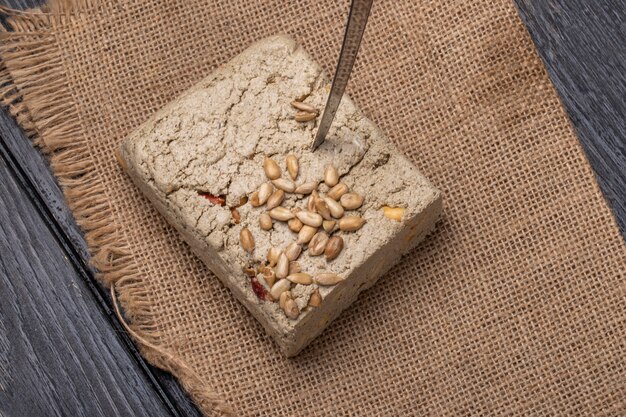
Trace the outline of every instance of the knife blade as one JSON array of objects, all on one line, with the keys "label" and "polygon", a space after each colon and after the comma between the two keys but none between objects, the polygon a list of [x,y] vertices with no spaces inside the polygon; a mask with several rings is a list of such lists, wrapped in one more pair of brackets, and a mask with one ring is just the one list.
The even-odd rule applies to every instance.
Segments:
[{"label": "knife blade", "polygon": [[360,45],[366,26],[370,12],[373,0],[352,0],[345,33],[339,58],[330,93],[314,140],[311,147],[314,152],[324,141],[334,119],[349,79]]}]

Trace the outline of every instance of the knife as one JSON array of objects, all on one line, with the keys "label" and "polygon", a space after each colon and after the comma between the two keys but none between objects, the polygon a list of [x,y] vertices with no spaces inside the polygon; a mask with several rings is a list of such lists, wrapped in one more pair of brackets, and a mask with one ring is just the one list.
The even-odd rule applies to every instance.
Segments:
[{"label": "knife", "polygon": [[370,12],[373,0],[352,0],[346,29],[338,62],[331,89],[316,135],[311,147],[314,152],[324,141],[333,121],[345,90],[355,61],[366,26]]}]

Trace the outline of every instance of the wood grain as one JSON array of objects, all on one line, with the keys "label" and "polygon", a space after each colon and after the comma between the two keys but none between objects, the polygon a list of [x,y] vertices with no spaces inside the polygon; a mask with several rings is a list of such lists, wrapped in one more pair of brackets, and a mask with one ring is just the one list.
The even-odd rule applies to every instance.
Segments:
[{"label": "wood grain", "polygon": [[[76,273],[82,281],[83,285],[89,288],[92,314],[100,314],[104,311],[108,320],[108,327],[123,340],[119,354],[133,356],[135,371],[144,375],[149,386],[166,405],[171,415],[200,416],[199,412],[175,379],[169,374],[161,371],[146,363],[133,343],[130,339],[113,313],[109,294],[99,285],[92,270],[88,265],[88,251],[81,233],[64,201],[61,191],[49,169],[44,157],[36,150],[11,118],[3,110],[0,114],[0,155],[4,157],[13,178],[19,182],[33,204],[26,213],[32,216],[38,216],[44,220],[48,228],[65,251],[65,257],[72,260]],[[142,392],[128,389],[127,396],[142,396]],[[47,363],[41,362],[36,366],[47,367]],[[8,198],[0,194],[0,199]],[[108,363],[100,363],[105,368]],[[132,366],[127,370],[132,372]]]},{"label": "wood grain", "polygon": [[613,210],[622,235],[626,237],[626,7],[625,0],[516,0],[522,18],[527,26],[567,112],[596,175],[599,184]]},{"label": "wood grain", "polygon": [[112,327],[105,311],[98,307],[91,291],[77,272],[68,255],[59,244],[38,212],[18,185],[4,160],[0,159],[0,305],[0,416],[122,416],[131,415],[142,416],[171,415],[169,410]]}]

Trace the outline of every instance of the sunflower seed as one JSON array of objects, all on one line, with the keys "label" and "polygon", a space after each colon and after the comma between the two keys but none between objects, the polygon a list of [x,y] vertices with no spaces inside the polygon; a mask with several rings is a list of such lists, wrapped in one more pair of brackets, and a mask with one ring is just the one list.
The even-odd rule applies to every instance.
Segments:
[{"label": "sunflower seed", "polygon": [[321,231],[316,233],[313,237],[309,243],[308,248],[308,253],[312,256],[318,256],[324,253],[325,248],[327,243],[329,239],[328,235],[325,232]]},{"label": "sunflower seed", "polygon": [[279,189],[280,190],[275,190],[268,199],[267,202],[267,209],[270,210],[281,205],[284,199],[284,195],[285,195],[284,191]]},{"label": "sunflower seed", "polygon": [[291,261],[289,264],[289,275],[296,273],[301,272],[301,268],[300,264],[296,261]]},{"label": "sunflower seed", "polygon": [[286,279],[280,279],[271,287],[270,294],[275,300],[278,300],[283,292],[288,291],[291,287],[291,282]]},{"label": "sunflower seed", "polygon": [[303,225],[303,226],[298,234],[297,243],[300,244],[304,244],[309,242],[316,233],[317,232],[317,228],[306,225]]},{"label": "sunflower seed", "polygon": [[274,267],[277,263],[279,258],[282,253],[283,252],[279,249],[274,247],[270,247],[269,251],[268,249],[267,260],[269,261],[269,265],[270,267]]},{"label": "sunflower seed", "polygon": [[241,216],[237,208],[232,208],[231,211],[231,215],[235,224],[239,224],[241,220]]},{"label": "sunflower seed", "polygon": [[333,217],[338,218],[342,217],[344,214],[344,209],[340,203],[330,198],[326,197],[324,199],[330,211],[330,212]]},{"label": "sunflower seed", "polygon": [[336,225],[336,221],[334,220],[324,220],[322,225],[324,230],[328,233],[330,233],[334,230]]},{"label": "sunflower seed", "polygon": [[245,251],[250,253],[254,250],[255,244],[253,236],[249,229],[245,228],[242,228],[240,232],[240,242],[242,247]]},{"label": "sunflower seed", "polygon": [[309,194],[317,188],[318,184],[318,182],[314,181],[306,183],[300,185],[296,187],[294,191],[296,194],[300,194],[304,195]]},{"label": "sunflower seed", "polygon": [[390,219],[397,221],[401,221],[405,211],[405,209],[401,207],[392,207],[384,206],[383,208],[384,216]]},{"label": "sunflower seed", "polygon": [[250,204],[254,207],[258,207],[261,205],[258,191],[254,191],[256,192],[253,192],[249,199]]},{"label": "sunflower seed", "polygon": [[360,229],[366,222],[363,218],[355,216],[347,216],[338,220],[338,225],[340,230],[347,232],[352,232]]},{"label": "sunflower seed", "polygon": [[317,200],[318,200],[319,196],[318,192],[314,190],[308,199],[307,204],[307,210],[311,212],[316,212],[316,209],[315,205]]},{"label": "sunflower seed", "polygon": [[325,248],[324,253],[327,261],[335,259],[341,252],[344,246],[344,239],[340,236],[332,236],[328,241]]},{"label": "sunflower seed", "polygon": [[269,211],[269,216],[275,220],[284,221],[294,218],[295,215],[288,209],[284,207],[280,206],[276,207]]},{"label": "sunflower seed", "polygon": [[273,224],[272,219],[268,213],[267,212],[263,212],[259,217],[259,223],[262,230],[266,230],[266,231],[271,229]]},{"label": "sunflower seed", "polygon": [[276,279],[275,273],[273,269],[267,267],[263,273],[263,276],[267,283],[270,288],[275,283]]},{"label": "sunflower seed", "polygon": [[273,191],[273,187],[271,183],[267,182],[261,185],[258,191],[258,196],[259,204],[261,205],[265,204],[272,193]]},{"label": "sunflower seed", "polygon": [[288,275],[289,261],[285,253],[282,253],[279,258],[278,262],[275,268],[276,277],[280,279],[284,278]]},{"label": "sunflower seed", "polygon": [[296,216],[303,224],[314,227],[318,227],[322,225],[323,220],[321,214],[314,213],[307,211],[301,211],[297,213],[296,212]]},{"label": "sunflower seed", "polygon": [[273,185],[277,188],[290,193],[294,192],[295,188],[295,184],[291,180],[282,178],[278,178],[278,179],[272,181]]},{"label": "sunflower seed", "polygon": [[287,300],[292,298],[291,292],[289,291],[285,291],[279,295],[279,304],[280,308],[284,310],[285,306],[285,303]]},{"label": "sunflower seed", "polygon": [[315,206],[317,213],[318,213],[326,220],[332,220],[332,216],[329,208],[327,203],[326,203],[324,199],[321,198],[317,198],[315,202]]},{"label": "sunflower seed", "polygon": [[316,275],[313,279],[314,282],[319,285],[327,286],[334,285],[344,280],[342,277],[334,273],[321,273]]},{"label": "sunflower seed", "polygon": [[290,319],[295,320],[299,316],[300,312],[298,307],[296,303],[293,299],[289,298],[285,301],[284,311],[286,316]]},{"label": "sunflower seed", "polygon": [[307,122],[316,119],[317,115],[316,113],[304,112],[305,111],[300,111],[295,114],[294,119],[298,122]]},{"label": "sunflower seed", "polygon": [[298,243],[292,242],[287,247],[284,252],[287,257],[289,261],[295,261],[300,255],[302,248]]},{"label": "sunflower seed", "polygon": [[291,179],[295,181],[298,175],[299,167],[299,163],[298,159],[295,155],[291,154],[286,157],[286,164],[287,170],[290,175]]},{"label": "sunflower seed", "polygon": [[295,108],[304,112],[312,113],[316,113],[316,114],[320,111],[314,107],[310,105],[309,104],[294,100],[294,101],[291,102],[291,105]]},{"label": "sunflower seed", "polygon": [[297,233],[302,229],[303,225],[303,224],[299,219],[295,218],[288,220],[288,226],[290,230],[296,233]]},{"label": "sunflower seed", "polygon": [[281,177],[281,172],[279,167],[277,163],[273,160],[265,156],[263,164],[264,171],[266,175],[270,180],[274,180],[277,179]]},{"label": "sunflower seed", "polygon": [[336,168],[332,165],[328,165],[325,167],[324,176],[324,182],[329,188],[333,187],[337,184],[339,180],[339,176]]},{"label": "sunflower seed", "polygon": [[317,307],[321,304],[322,300],[321,293],[320,295],[319,289],[315,289],[315,290],[311,295],[309,299],[308,305],[312,307]]},{"label": "sunflower seed", "polygon": [[337,200],[347,192],[348,192],[348,188],[346,184],[342,183],[338,183],[338,184],[331,188],[327,194],[327,196],[333,199],[333,200]]},{"label": "sunflower seed", "polygon": [[364,198],[360,195],[356,193],[352,192],[351,193],[347,193],[341,196],[340,201],[341,205],[347,210],[354,210],[358,208],[363,204]]},{"label": "sunflower seed", "polygon": [[312,282],[312,277],[308,274],[300,272],[299,273],[295,273],[287,276],[286,280],[287,279],[292,282],[298,284],[306,285],[310,285]]}]

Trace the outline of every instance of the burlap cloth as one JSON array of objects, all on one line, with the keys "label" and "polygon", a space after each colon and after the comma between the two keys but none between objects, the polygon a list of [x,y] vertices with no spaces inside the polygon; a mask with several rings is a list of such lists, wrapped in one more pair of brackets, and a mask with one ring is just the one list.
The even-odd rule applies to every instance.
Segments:
[{"label": "burlap cloth", "polygon": [[516,415],[624,415],[626,411],[626,252],[624,243],[553,88],[511,1],[377,0],[349,89],[362,108],[445,194],[445,215],[437,232],[368,291],[303,353],[291,361],[283,358],[255,320],[204,267],[117,167],[113,151],[122,138],[161,106],[257,39],[284,31],[293,35],[329,70],[337,57],[348,7],[347,1],[127,1],[51,5],[42,12],[18,13],[9,18],[14,33],[4,33],[1,48],[3,98],[17,118],[50,156],[52,166],[83,229],[105,284],[113,283],[145,357],[177,375],[207,416],[232,406],[240,416],[301,416]]}]

